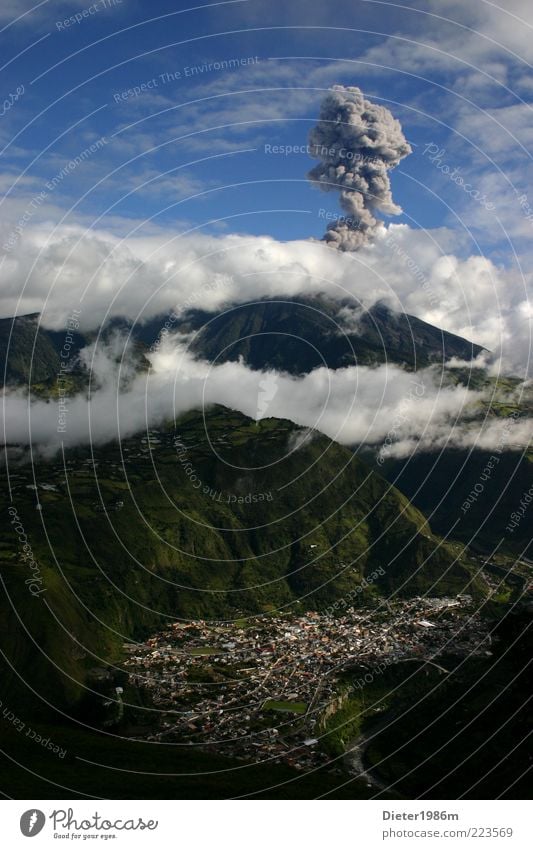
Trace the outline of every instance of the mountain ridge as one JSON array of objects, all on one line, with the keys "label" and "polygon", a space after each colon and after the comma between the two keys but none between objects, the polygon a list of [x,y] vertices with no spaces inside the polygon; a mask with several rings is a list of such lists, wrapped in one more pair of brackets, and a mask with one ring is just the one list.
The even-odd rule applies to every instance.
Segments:
[{"label": "mountain ridge", "polygon": [[[22,664],[51,696],[75,702],[85,681],[97,657],[118,658],[124,639],[135,639],[171,618],[230,618],[273,610],[327,609],[341,598],[356,604],[376,604],[386,595],[410,596],[426,592],[439,596],[467,592],[482,596],[486,589],[466,551],[433,535],[424,517],[401,494],[350,451],[319,433],[288,454],[289,438],[300,429],[285,420],[265,419],[257,423],[236,412],[216,407],[205,414],[190,413],[162,429],[99,448],[97,460],[89,447],[70,449],[55,458],[10,468],[10,493],[3,494],[4,509],[13,503],[41,575],[44,591],[35,598],[24,583],[28,573],[12,530],[0,548],[2,579],[18,613],[38,644],[66,676],[37,659],[27,636],[21,633],[12,609],[5,614],[5,650],[16,666],[30,652]],[[17,682],[8,674],[8,689]],[[213,461],[213,445],[221,458]]]},{"label": "mountain ridge", "polygon": [[[214,313],[192,308],[171,321],[171,332],[192,336],[191,350],[198,357],[212,362],[243,361],[255,370],[274,369],[296,375],[305,374],[320,366],[337,369],[352,365],[377,365],[389,362],[414,370],[455,358],[470,361],[483,351],[482,347],[405,313],[396,312],[379,303],[367,310],[355,309],[350,299],[335,300],[324,295],[280,299],[272,298],[232,305]],[[39,323],[39,313],[0,319],[0,366],[5,385],[30,385],[39,395],[52,391],[61,366],[60,354],[65,342],[66,331],[49,330]],[[111,333],[122,330],[128,334],[127,349],[139,356],[156,346],[169,317],[163,315],[133,326],[127,319],[113,318],[98,333],[104,343]],[[73,389],[79,389],[83,382],[77,356],[81,349],[95,340],[96,332],[70,331],[68,365]]]}]

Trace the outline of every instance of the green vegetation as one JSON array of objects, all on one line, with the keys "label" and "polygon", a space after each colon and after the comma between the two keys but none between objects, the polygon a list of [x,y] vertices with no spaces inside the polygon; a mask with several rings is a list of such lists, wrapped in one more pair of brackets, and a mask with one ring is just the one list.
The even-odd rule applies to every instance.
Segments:
[{"label": "green vegetation", "polygon": [[388,461],[379,469],[426,514],[431,516],[434,530],[444,535],[451,533],[455,538],[462,539],[475,551],[492,551],[497,544],[500,552],[521,553],[531,536],[531,522],[527,514],[511,534],[507,529],[512,515],[520,506],[521,500],[533,484],[533,468],[528,456],[516,451],[507,450],[501,453],[487,451],[447,450],[440,453],[416,453],[407,459]]},{"label": "green vegetation", "polygon": [[[533,394],[530,386],[513,377],[490,377],[483,369],[446,369],[442,374],[444,382],[451,385],[461,384],[484,392],[483,398],[467,408],[463,427],[470,428],[478,439],[483,422],[488,422],[496,435],[492,450],[447,448],[441,451],[415,451],[406,458],[388,459],[378,470],[398,488],[426,515],[431,517],[432,527],[438,533],[464,540],[476,551],[491,551],[497,546],[500,553],[513,554],[522,553],[530,538],[531,520],[524,519],[510,531],[507,527],[525,495],[533,485],[533,450],[523,450],[515,431],[523,428],[523,420],[533,418]],[[369,462],[375,462],[373,451],[364,450]]]},{"label": "green vegetation", "polygon": [[219,649],[211,647],[194,647],[189,650],[191,655],[196,656],[209,656],[220,653]]},{"label": "green vegetation", "polygon": [[[11,524],[0,542],[0,576],[2,580],[0,698],[3,706],[68,750],[64,760],[41,748],[4,719],[0,719],[0,758],[10,782],[5,791],[15,798],[57,798],[58,787],[74,793],[121,798],[218,798],[243,794],[303,798],[330,792],[341,799],[368,795],[364,782],[351,782],[335,793],[336,778],[324,771],[306,777],[280,766],[239,764],[172,745],[151,745],[128,739],[151,725],[142,694],[127,685],[119,668],[125,640],[139,639],[177,618],[234,618],[240,628],[253,627],[252,614],[285,610],[326,609],[347,597],[353,604],[370,605],[384,594],[485,595],[488,586],[476,576],[480,562],[456,542],[445,543],[431,531],[452,532],[467,542],[477,530],[476,546],[497,543],[510,514],[531,483],[533,452],[521,458],[505,449],[481,496],[462,514],[461,505],[479,479],[490,454],[446,451],[440,457],[416,455],[406,464],[392,461],[381,469],[404,491],[403,495],[350,451],[319,435],[289,454],[290,441],[298,429],[290,422],[272,419],[255,422],[236,412],[216,406],[203,417],[196,410],[158,429],[152,446],[145,435],[97,447],[95,469],[89,447],[77,447],[58,457],[10,467],[12,498],[6,488],[0,505],[5,516],[13,503],[32,549],[43,593],[35,596],[28,590],[29,567]],[[335,756],[360,733],[376,732],[365,753],[369,766],[411,798],[435,783],[437,797],[452,798],[479,779],[478,792],[497,796],[497,781],[515,775],[504,758],[525,736],[523,675],[514,658],[502,657],[502,664],[477,658],[449,681],[433,671],[391,667],[360,692],[350,691],[324,722],[322,743]],[[211,323],[195,344],[197,354],[213,359],[226,344],[228,360],[242,355],[250,365],[303,373],[323,363],[313,360],[312,348],[293,339],[294,326],[323,352],[330,367],[383,362],[383,347],[389,360],[415,369],[448,356],[467,358],[479,348],[410,317],[395,317],[379,306],[361,320],[361,332],[348,335],[356,354],[331,327],[339,305],[322,298],[303,306],[263,303],[252,314],[246,305]],[[34,394],[55,399],[63,334],[37,328],[37,316],[0,320],[0,359],[11,385],[30,384]],[[492,402],[479,402],[478,414],[504,419],[526,408],[515,399],[516,380],[492,383],[481,370],[449,370],[449,381],[495,391]],[[207,658],[190,676],[208,690],[241,673],[238,665],[224,664],[206,647],[191,652]],[[495,610],[522,591],[527,575],[525,564],[516,564],[512,578],[494,594],[487,609]],[[493,576],[502,578],[509,566],[504,553],[522,544],[529,527],[527,517],[490,564]],[[265,728],[279,711],[304,716],[308,706],[302,702],[267,700]],[[63,390],[71,394],[85,387],[87,375],[75,370],[64,379]],[[463,747],[471,764],[458,791],[453,772]],[[86,732],[76,721],[87,718],[103,727],[113,724],[112,734]],[[150,327],[143,327],[133,345],[142,369],[142,346],[150,343]],[[124,685],[123,704],[103,710],[102,699]],[[57,725],[57,709],[75,718]],[[450,708],[441,724],[427,721]],[[436,774],[434,752],[445,751]],[[77,347],[91,340],[77,335],[71,362]],[[198,313],[187,318],[200,326],[205,317]],[[253,341],[231,342],[252,331]],[[505,720],[515,712],[517,718],[507,730]],[[186,448],[179,458],[175,439]],[[432,516],[432,529],[420,510]],[[213,462],[213,445],[222,461]]]},{"label": "green vegetation", "polygon": [[[238,305],[234,309],[215,315],[198,310],[191,310],[173,326],[175,331],[188,332],[202,330],[191,346],[198,355],[211,361],[223,362],[241,357],[253,368],[272,368],[296,374],[306,373],[324,364],[335,369],[357,364],[374,365],[385,362],[400,364],[410,369],[417,369],[455,357],[466,360],[476,356],[482,349],[468,341],[430,325],[413,316],[393,312],[378,303],[365,313],[357,313],[357,331],[345,323],[338,311],[354,309],[351,298],[344,302],[322,295],[279,300],[268,300]],[[0,319],[0,366],[8,384],[31,385],[33,393],[53,398],[67,329],[54,331],[38,326],[39,314]],[[136,358],[139,371],[148,367],[142,355],[158,338],[167,316],[161,316],[132,328],[126,319],[114,318],[99,330],[99,344],[103,344],[115,330],[128,330],[128,355]],[[71,331],[68,363],[75,369],[64,381],[63,390],[70,394],[86,387],[87,375],[74,364],[78,351],[95,339],[95,331],[83,334]],[[449,381],[467,381],[473,389],[485,381],[481,370],[456,370],[449,372]]]},{"label": "green vegetation", "polygon": [[[13,502],[29,539],[46,591],[34,598],[24,583],[29,573],[13,530],[8,529],[0,549],[0,569],[9,600],[4,602],[5,652],[16,668],[25,670],[37,691],[58,705],[73,704],[82,697],[90,670],[121,657],[123,639],[144,637],[170,618],[245,618],[248,613],[263,613],[302,601],[302,608],[321,609],[348,595],[354,604],[366,604],[383,591],[410,594],[431,590],[431,594],[484,591],[483,583],[473,579],[469,560],[432,535],[423,516],[399,493],[346,449],[319,435],[287,457],[287,446],[296,426],[278,419],[255,422],[235,412],[216,407],[206,415],[205,426],[224,462],[214,463],[201,414],[188,413],[173,427],[160,428],[150,452],[139,437],[99,447],[96,476],[89,448],[79,447],[65,453],[65,469],[59,457],[12,469]],[[175,437],[187,446],[186,456],[202,486],[194,486],[177,456]],[[271,501],[227,501],[235,495],[245,499],[248,493],[272,493]],[[22,686],[16,674],[8,670],[1,684],[4,691]],[[360,592],[361,579],[380,567],[379,578]],[[42,511],[35,510],[34,473]],[[244,475],[233,468],[266,467]],[[7,494],[2,507],[5,515],[9,502]]]},{"label": "green vegetation", "polygon": [[363,781],[353,780],[348,783],[322,769],[306,775],[285,766],[267,762],[262,764],[237,762],[182,746],[148,743],[117,736],[117,731],[93,733],[78,725],[57,725],[32,722],[31,727],[61,747],[67,753],[61,758],[26,737],[27,726],[21,733],[0,718],[0,769],[5,777],[3,790],[12,799],[56,799],[60,796],[76,799],[88,796],[116,799],[226,799],[243,796],[252,798],[311,799],[327,792],[334,798],[354,799],[368,798],[369,792]]},{"label": "green vegetation", "polygon": [[498,639],[493,657],[443,660],[452,674],[439,676],[426,668],[415,672],[393,666],[363,690],[367,709],[379,708],[381,715],[363,725],[368,741],[365,751],[365,764],[386,784],[406,798],[479,798],[529,798],[530,751],[528,744],[530,729],[528,710],[530,698],[529,666],[531,655],[531,611],[524,608],[500,607],[497,611],[500,624],[495,626]]},{"label": "green vegetation", "polygon": [[405,798],[453,799],[458,798],[529,798],[530,748],[528,744],[530,725],[528,714],[530,699],[529,669],[531,654],[531,608],[526,605],[505,605],[492,602],[483,609],[496,639],[490,656],[477,655],[462,658],[452,655],[439,658],[446,672],[424,663],[392,663],[365,680],[366,666],[343,676],[343,691],[320,724],[319,743],[330,755],[339,757],[357,743],[359,758],[356,769],[363,769],[374,787],[387,787],[390,794]]},{"label": "green vegetation", "polygon": [[331,756],[336,757],[344,753],[348,742],[358,737],[361,731],[364,713],[363,702],[359,696],[353,692],[342,701],[342,706],[331,714],[322,725],[320,741],[322,746]]},{"label": "green vegetation", "polygon": [[0,319],[0,364],[2,376],[6,374],[6,383],[25,385],[55,379],[60,369],[60,362],[59,352],[51,334],[44,330],[38,328],[38,313],[13,319],[9,318]]},{"label": "green vegetation", "polygon": [[301,715],[305,713],[307,709],[307,705],[303,702],[281,701],[269,699],[262,705],[262,710],[267,711],[287,712]]}]

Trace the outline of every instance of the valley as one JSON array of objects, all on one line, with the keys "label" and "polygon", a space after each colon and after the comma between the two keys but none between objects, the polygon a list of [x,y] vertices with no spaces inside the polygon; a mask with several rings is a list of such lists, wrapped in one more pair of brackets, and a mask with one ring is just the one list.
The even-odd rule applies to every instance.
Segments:
[{"label": "valley", "polygon": [[[500,421],[505,437],[498,452],[416,452],[405,461],[379,455],[379,446],[342,446],[319,431],[274,417],[251,418],[224,406],[210,405],[146,427],[134,435],[49,451],[17,444],[6,445],[3,505],[9,528],[0,543],[0,564],[4,595],[0,696],[5,714],[0,736],[9,752],[20,727],[32,727],[36,738],[54,741],[81,770],[81,793],[98,790],[90,750],[102,746],[112,771],[133,746],[147,770],[167,771],[169,759],[190,775],[213,774],[210,791],[214,796],[258,794],[274,798],[287,783],[294,794],[357,798],[429,794],[433,773],[419,766],[410,779],[411,739],[420,734],[425,746],[443,745],[451,763],[458,755],[454,734],[425,723],[425,706],[461,702],[475,727],[478,701],[470,696],[470,678],[484,668],[498,691],[514,668],[504,654],[498,675],[494,671],[508,636],[500,636],[501,624],[518,611],[529,629],[530,568],[527,520],[507,534],[504,526],[519,494],[531,484],[531,466],[527,452],[518,464],[511,428],[531,408],[528,393],[518,402],[516,381],[487,382],[487,377],[452,369],[445,373],[452,386],[473,380],[478,388],[501,393],[487,413]],[[247,305],[212,320],[195,312],[183,317],[181,332],[198,332],[193,348],[198,356],[230,362],[233,356],[302,374],[317,364],[290,341],[290,327],[303,323],[334,371],[356,362],[375,365],[388,358],[388,345],[404,369],[438,368],[439,357],[471,355],[470,344],[407,317],[416,329],[415,345],[409,354],[403,323],[380,308],[362,317],[354,336],[330,331],[339,307],[323,298],[278,304],[266,302],[255,312]],[[56,404],[54,335],[42,330],[38,340],[38,382],[29,381],[34,396]],[[17,356],[9,380],[21,389],[30,375],[28,343],[35,316],[16,326]],[[136,330],[134,359],[138,370],[148,367],[144,355],[157,338],[155,325]],[[74,356],[65,384],[67,397],[87,390],[87,375]],[[524,690],[522,683],[500,697],[520,712]],[[251,346],[227,344],[254,327],[257,333]],[[139,781],[130,778],[123,792],[132,797],[143,794]],[[62,763],[48,761],[43,770],[64,780]],[[484,786],[484,778],[474,765],[462,777]],[[194,794],[194,780],[184,792],[175,776],[167,791]],[[514,738],[505,732],[495,750],[499,758]],[[444,799],[455,792],[443,774],[439,790]],[[288,332],[288,341],[279,348],[271,337]],[[482,675],[479,700],[490,702]],[[403,735],[406,757],[394,754]],[[74,344],[82,347],[90,340],[77,334]],[[482,403],[472,419],[487,414]]]},{"label": "valley", "polygon": [[[418,670],[431,668],[447,676],[454,674],[442,665],[441,657],[460,659],[490,656],[491,639],[487,623],[482,621],[469,596],[453,599],[417,598],[404,602],[378,604],[374,609],[351,609],[336,616],[311,612],[300,617],[274,615],[226,623],[207,622],[177,623],[140,644],[126,644],[127,659],[123,667],[130,673],[130,683],[151,695],[159,728],[145,739],[188,744],[238,759],[284,763],[298,770],[315,768],[336,760],[342,749],[339,742],[346,738],[346,730],[338,727],[337,714],[347,699],[353,698],[388,667],[413,662]],[[351,727],[366,711],[361,708],[360,714],[353,712],[347,725]]]}]

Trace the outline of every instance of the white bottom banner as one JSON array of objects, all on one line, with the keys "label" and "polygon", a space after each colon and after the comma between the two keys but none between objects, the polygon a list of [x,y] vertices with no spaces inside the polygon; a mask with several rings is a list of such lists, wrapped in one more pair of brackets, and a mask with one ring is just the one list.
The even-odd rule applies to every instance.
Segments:
[{"label": "white bottom banner", "polygon": [[28,839],[35,838],[35,847],[55,845],[68,841],[101,845],[105,843],[125,847],[172,847],[184,845],[201,849],[239,849],[243,847],[257,849],[300,847],[315,849],[334,846],[355,847],[453,847],[489,846],[507,849],[529,849],[533,844],[527,814],[529,803],[517,801],[433,801],[429,802],[291,801],[163,801],[159,800],[109,801],[4,801],[0,809],[2,846],[28,846]]}]

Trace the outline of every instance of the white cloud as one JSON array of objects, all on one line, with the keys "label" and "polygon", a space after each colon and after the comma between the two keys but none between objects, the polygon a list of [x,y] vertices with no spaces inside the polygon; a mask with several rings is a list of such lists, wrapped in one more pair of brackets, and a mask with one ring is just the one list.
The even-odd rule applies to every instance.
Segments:
[{"label": "white cloud", "polygon": [[[129,361],[117,365],[116,358],[122,347],[115,338],[109,347],[96,346],[85,351],[84,359],[92,370],[93,381],[99,388],[92,392],[90,404],[83,395],[66,400],[65,429],[58,433],[58,406],[51,402],[38,401],[29,406],[22,392],[8,392],[4,399],[4,425],[7,441],[18,444],[32,442],[47,453],[56,451],[60,444],[99,443],[126,437],[175,417],[191,409],[201,409],[213,404],[222,404],[254,418],[261,418],[265,413],[261,404],[265,383],[273,379],[268,373],[253,371],[238,361],[212,366],[191,356],[182,337],[166,336],[158,350],[150,354],[152,368],[149,374],[137,374],[134,378]],[[335,371],[320,368],[301,378],[275,374],[275,392],[270,392],[266,415],[290,419],[302,427],[315,429],[344,444],[372,444],[385,456],[408,454],[417,445],[426,450],[445,447],[496,447],[501,441],[505,422],[472,420],[474,405],[483,397],[482,393],[443,384],[435,367],[411,374],[396,366],[352,367]],[[513,427],[513,445],[526,445],[531,437],[531,422],[518,421]],[[125,388],[123,380],[125,374],[130,379]]]},{"label": "white cloud", "polygon": [[[164,315],[184,303],[213,311],[229,303],[240,303],[268,296],[289,296],[324,292],[333,298],[353,297],[355,306],[362,301],[367,307],[379,300],[492,350],[505,368],[523,376],[530,356],[530,311],[528,305],[528,280],[482,256],[458,257],[452,249],[462,247],[455,234],[443,228],[435,231],[416,230],[405,225],[390,225],[373,244],[355,253],[340,255],[320,242],[305,240],[282,243],[268,236],[223,235],[218,237],[195,234],[181,236],[161,231],[151,236],[134,235],[121,239],[107,231],[85,231],[77,225],[54,229],[44,224],[24,230],[14,248],[5,254],[2,269],[4,282],[0,298],[0,316],[41,312],[44,326],[61,330],[73,308],[81,309],[81,329],[95,329],[110,317],[125,317],[137,323]],[[3,243],[11,232],[7,224],[1,232]],[[224,286],[211,284],[223,276]]]}]

